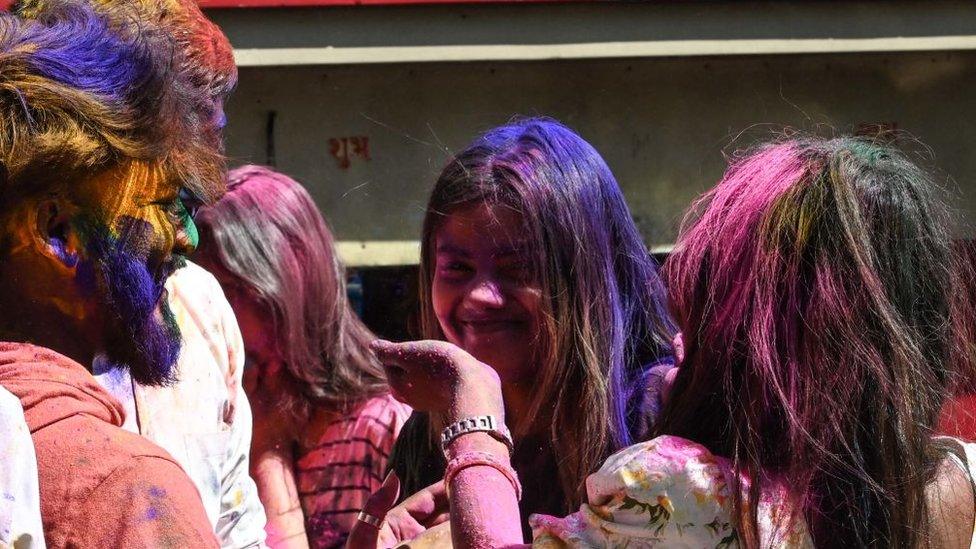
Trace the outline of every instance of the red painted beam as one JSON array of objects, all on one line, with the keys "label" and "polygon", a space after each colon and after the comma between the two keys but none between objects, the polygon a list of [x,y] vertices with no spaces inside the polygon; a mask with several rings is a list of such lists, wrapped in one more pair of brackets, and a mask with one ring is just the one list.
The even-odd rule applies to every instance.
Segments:
[{"label": "red painted beam", "polygon": [[[525,3],[551,3],[588,1],[586,0],[198,0],[198,4],[204,8],[253,8],[276,7],[314,7],[376,5],[403,5],[444,4]],[[8,9],[13,0],[0,0],[0,9]]]},{"label": "red painted beam", "polygon": [[460,4],[483,3],[537,3],[576,2],[580,0],[197,0],[200,6],[206,8],[246,8],[250,7],[325,6],[378,5],[431,4]]}]

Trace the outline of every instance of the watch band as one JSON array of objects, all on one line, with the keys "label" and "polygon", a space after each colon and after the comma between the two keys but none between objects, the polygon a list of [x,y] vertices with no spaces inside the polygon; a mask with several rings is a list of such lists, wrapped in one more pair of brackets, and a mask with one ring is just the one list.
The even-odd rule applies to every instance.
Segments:
[{"label": "watch band", "polygon": [[500,422],[492,415],[482,415],[465,418],[449,425],[442,431],[441,438],[441,444],[442,450],[446,452],[447,446],[458,437],[467,433],[480,432],[484,432],[496,439],[505,444],[509,451],[510,456],[515,451],[510,432],[506,426]]}]

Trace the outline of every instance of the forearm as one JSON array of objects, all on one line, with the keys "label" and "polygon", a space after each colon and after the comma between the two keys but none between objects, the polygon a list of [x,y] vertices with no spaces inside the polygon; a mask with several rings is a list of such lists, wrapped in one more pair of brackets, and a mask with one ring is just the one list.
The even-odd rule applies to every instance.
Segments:
[{"label": "forearm", "polygon": [[272,548],[302,549],[309,547],[305,531],[305,524],[292,465],[291,452],[279,447],[270,447],[265,449],[256,449],[252,453],[251,474],[257,486],[258,492],[267,517],[267,545]]},{"label": "forearm", "polygon": [[[465,548],[484,548],[517,547],[523,545],[520,514],[515,488],[505,475],[491,466],[477,465],[462,469],[452,478],[449,488],[451,507],[451,526],[454,546]],[[448,447],[449,459],[471,452],[482,452],[490,454],[501,463],[509,465],[508,451],[505,445],[484,433],[471,433],[458,438]]]}]

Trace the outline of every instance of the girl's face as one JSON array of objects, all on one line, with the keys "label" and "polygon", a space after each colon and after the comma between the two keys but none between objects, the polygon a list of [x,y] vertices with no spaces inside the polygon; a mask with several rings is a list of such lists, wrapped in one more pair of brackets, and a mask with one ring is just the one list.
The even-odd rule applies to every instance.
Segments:
[{"label": "girl's face", "polygon": [[194,261],[211,273],[220,284],[237,320],[244,344],[246,360],[250,364],[265,364],[281,361],[274,335],[275,330],[271,312],[268,307],[254,299],[243,282],[225,268],[219,261],[215,261],[210,255],[213,245],[206,241],[205,250],[193,257]]},{"label": "girl's face", "polygon": [[435,235],[435,257],[432,296],[434,312],[448,341],[462,348],[497,371],[503,382],[515,382],[530,379],[535,373],[534,352],[541,326],[541,290],[528,257],[521,215],[503,206],[479,204],[459,209],[450,214]]}]

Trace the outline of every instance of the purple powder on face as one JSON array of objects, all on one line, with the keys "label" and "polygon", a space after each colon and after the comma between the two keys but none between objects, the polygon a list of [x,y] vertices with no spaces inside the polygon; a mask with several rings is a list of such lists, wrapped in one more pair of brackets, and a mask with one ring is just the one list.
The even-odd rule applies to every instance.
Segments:
[{"label": "purple powder on face", "polygon": [[[173,268],[171,263],[162,264],[153,276],[142,253],[133,250],[139,248],[139,239],[131,238],[120,240],[112,236],[108,228],[101,224],[81,221],[80,231],[87,237],[88,258],[80,262],[78,270],[79,282],[93,292],[107,311],[105,358],[109,365],[127,369],[133,380],[140,384],[155,386],[173,383],[175,366],[182,344],[180,330],[165,298],[164,285]],[[152,232],[147,223],[135,221],[146,225],[142,232]],[[127,231],[129,235],[141,231]]]}]

